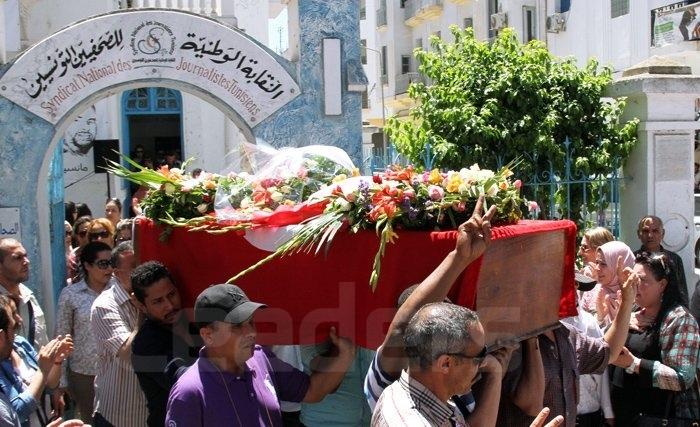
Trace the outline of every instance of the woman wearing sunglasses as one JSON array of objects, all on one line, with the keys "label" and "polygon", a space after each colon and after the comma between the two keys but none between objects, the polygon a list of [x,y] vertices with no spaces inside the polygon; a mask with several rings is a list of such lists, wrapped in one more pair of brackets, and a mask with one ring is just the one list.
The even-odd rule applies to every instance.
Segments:
[{"label": "woman wearing sunglasses", "polygon": [[114,245],[115,228],[111,221],[106,218],[96,218],[90,224],[88,230],[88,236],[89,242],[99,241],[107,244],[111,249]]},{"label": "woman wearing sunglasses", "polygon": [[90,312],[92,304],[100,293],[106,288],[112,276],[111,249],[105,242],[93,241],[86,245],[81,252],[80,265],[82,272],[82,280],[63,289],[59,298],[55,336],[70,334],[73,338],[75,350],[68,359],[61,378],[60,387],[67,387],[71,396],[77,403],[81,419],[86,423],[90,423],[93,411],[94,389],[93,385],[96,372],[96,357],[97,351],[96,340],[90,325]]},{"label": "woman wearing sunglasses", "polygon": [[696,382],[696,369],[700,347],[700,335],[697,322],[682,304],[679,289],[675,281],[675,271],[667,255],[653,255],[643,252],[636,256],[634,271],[640,278],[635,300],[639,309],[631,315],[628,337],[624,348],[614,363],[611,394],[614,411],[617,419],[626,421],[617,425],[638,425],[637,417],[675,418],[696,421],[700,420],[700,405]]}]

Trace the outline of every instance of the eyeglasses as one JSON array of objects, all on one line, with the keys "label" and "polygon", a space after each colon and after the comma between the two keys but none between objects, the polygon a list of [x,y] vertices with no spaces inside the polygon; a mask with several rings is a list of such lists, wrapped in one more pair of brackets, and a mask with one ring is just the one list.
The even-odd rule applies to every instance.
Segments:
[{"label": "eyeglasses", "polygon": [[111,261],[109,260],[101,259],[103,260],[98,260],[95,262],[94,263],[99,269],[104,270],[112,267]]},{"label": "eyeglasses", "polygon": [[591,247],[585,244],[581,244],[580,247],[581,250],[586,251],[590,250],[591,248]]},{"label": "eyeglasses", "polygon": [[458,353],[445,353],[445,355],[454,356],[460,357],[466,359],[472,359],[476,365],[480,365],[483,361],[485,358],[487,354],[487,347],[485,344],[484,346],[477,356],[470,356],[466,354],[460,352]]},{"label": "eyeglasses", "polygon": [[76,235],[82,238],[84,238],[87,234],[87,230],[83,230],[83,231],[76,232]]},{"label": "eyeglasses", "polygon": [[100,232],[90,232],[89,235],[90,239],[93,240],[97,239],[98,238],[108,238],[110,235],[111,234],[107,231],[102,231]]}]

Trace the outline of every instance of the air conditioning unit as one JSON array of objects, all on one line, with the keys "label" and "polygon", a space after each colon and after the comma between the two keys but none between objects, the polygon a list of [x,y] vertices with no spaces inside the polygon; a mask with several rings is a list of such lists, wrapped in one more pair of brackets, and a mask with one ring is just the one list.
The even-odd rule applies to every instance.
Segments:
[{"label": "air conditioning unit", "polygon": [[546,23],[546,28],[547,32],[553,33],[557,33],[561,31],[566,31],[566,18],[564,14],[560,13],[554,13],[554,14],[547,16]]},{"label": "air conditioning unit", "polygon": [[501,12],[490,15],[490,30],[500,30],[508,26],[507,12]]}]

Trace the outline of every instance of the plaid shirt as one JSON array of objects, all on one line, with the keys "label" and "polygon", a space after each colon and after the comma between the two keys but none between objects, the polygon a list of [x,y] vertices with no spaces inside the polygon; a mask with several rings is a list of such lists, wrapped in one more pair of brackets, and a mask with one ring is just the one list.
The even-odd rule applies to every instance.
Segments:
[{"label": "plaid shirt", "polygon": [[450,402],[445,402],[441,400],[422,384],[416,380],[411,378],[404,369],[399,379],[385,389],[378,401],[372,419],[371,426],[376,427],[403,426],[464,427],[468,425],[455,405]]},{"label": "plaid shirt", "polygon": [[[556,342],[551,341],[544,335],[539,335],[539,345],[545,376],[544,406],[549,407],[551,412],[547,422],[559,415],[564,416],[566,427],[574,427],[576,423],[578,392],[578,376],[582,374],[602,374],[608,363],[610,348],[603,339],[590,337],[578,332],[571,326],[563,324],[553,331]],[[516,388],[522,372],[522,353],[518,351],[513,354],[503,385],[497,425],[513,427],[521,426],[528,427],[534,419],[523,412],[511,401],[510,397]]]},{"label": "plaid shirt", "polygon": [[680,392],[676,400],[676,416],[685,417],[696,419],[700,417],[700,403],[697,391],[693,386],[696,376],[696,369],[700,355],[700,334],[697,322],[689,312],[683,306],[678,306],[669,312],[661,325],[659,339],[661,350],[661,361],[653,361],[653,387]]}]

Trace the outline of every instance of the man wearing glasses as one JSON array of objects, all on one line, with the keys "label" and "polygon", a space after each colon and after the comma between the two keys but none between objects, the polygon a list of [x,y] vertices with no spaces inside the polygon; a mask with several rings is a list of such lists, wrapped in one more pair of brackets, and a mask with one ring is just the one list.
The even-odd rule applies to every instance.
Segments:
[{"label": "man wearing glasses", "polygon": [[[469,391],[476,376],[480,369],[493,374],[500,386],[501,366],[495,357],[486,353],[484,330],[475,312],[453,304],[441,302],[424,305],[411,319],[404,332],[405,353],[409,361],[407,370],[402,371],[400,378],[383,391],[375,409],[372,421],[372,426],[415,425],[456,426],[468,426],[467,422],[452,400],[452,396],[463,395]],[[493,396],[482,395],[479,404],[497,407],[498,397],[496,392]]]},{"label": "man wearing glasses", "polygon": [[28,279],[30,262],[25,249],[19,241],[10,238],[0,239],[0,294],[16,297],[20,300],[18,310],[23,322],[18,329],[18,334],[26,338],[37,350],[42,346],[48,343],[48,339],[44,314],[32,291],[22,283]]}]

